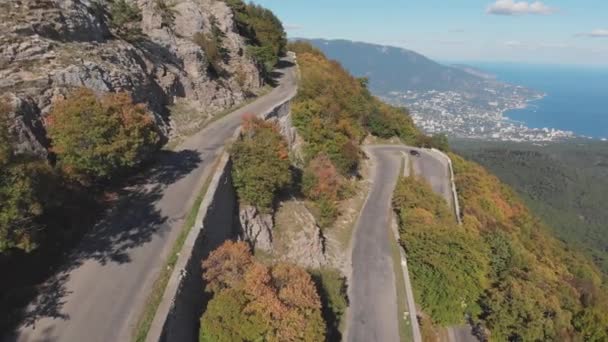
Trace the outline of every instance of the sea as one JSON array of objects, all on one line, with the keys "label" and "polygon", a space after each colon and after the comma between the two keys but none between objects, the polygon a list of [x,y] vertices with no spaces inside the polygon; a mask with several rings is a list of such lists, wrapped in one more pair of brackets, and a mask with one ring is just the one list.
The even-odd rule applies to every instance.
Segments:
[{"label": "sea", "polygon": [[530,102],[527,108],[507,111],[504,115],[510,119],[521,122],[525,125],[532,128],[553,128],[573,132],[578,136],[583,136],[598,139],[608,139],[608,66],[603,67],[517,64],[512,63],[468,63],[473,66],[497,76],[497,80],[537,90],[547,95],[542,99]]}]

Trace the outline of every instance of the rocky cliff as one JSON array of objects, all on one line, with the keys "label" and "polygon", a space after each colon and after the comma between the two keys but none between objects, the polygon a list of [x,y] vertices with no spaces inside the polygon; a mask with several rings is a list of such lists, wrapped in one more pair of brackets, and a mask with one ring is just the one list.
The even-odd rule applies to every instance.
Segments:
[{"label": "rocky cliff", "polygon": [[[9,114],[15,147],[18,152],[32,152],[45,156],[48,145],[45,135],[44,118],[54,102],[76,87],[86,87],[100,93],[105,92],[128,91],[136,102],[146,103],[153,114],[159,130],[167,137],[179,135],[182,130],[199,125],[215,113],[239,103],[264,84],[258,66],[246,52],[246,38],[239,35],[232,10],[221,0],[125,0],[126,4],[138,9],[136,21],[129,23],[137,34],[127,37],[121,34],[112,16],[115,4],[122,0],[0,0],[0,95],[8,98],[15,110]],[[195,38],[197,34],[217,37],[221,40],[222,58],[213,62]],[[181,111],[188,112],[187,120],[178,121],[168,108],[177,103]],[[221,67],[221,74],[209,67],[212,62]]]}]

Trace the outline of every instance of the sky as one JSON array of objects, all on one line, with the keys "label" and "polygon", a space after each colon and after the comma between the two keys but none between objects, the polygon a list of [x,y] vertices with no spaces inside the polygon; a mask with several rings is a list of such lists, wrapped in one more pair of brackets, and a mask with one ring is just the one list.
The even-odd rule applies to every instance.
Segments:
[{"label": "sky", "polygon": [[536,1],[502,0],[254,0],[259,4],[271,9],[282,20],[290,38],[298,37],[307,38],[346,39],[407,48],[441,61],[452,61],[520,62],[538,64],[567,64],[608,66],[608,0],[550,0]]}]

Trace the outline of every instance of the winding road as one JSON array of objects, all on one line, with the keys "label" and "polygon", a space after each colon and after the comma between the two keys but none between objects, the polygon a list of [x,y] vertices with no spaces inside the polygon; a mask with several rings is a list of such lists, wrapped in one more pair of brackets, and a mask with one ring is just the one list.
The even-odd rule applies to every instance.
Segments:
[{"label": "winding road", "polygon": [[349,296],[351,303],[349,310],[347,336],[348,341],[375,342],[386,342],[399,341],[399,324],[398,319],[403,316],[398,315],[396,281],[389,236],[392,213],[391,201],[394,189],[404,160],[408,172],[411,163],[411,170],[414,174],[425,178],[436,192],[444,197],[452,205],[451,182],[447,159],[437,151],[415,148],[421,155],[412,157],[408,154],[413,148],[401,145],[374,145],[364,147],[366,152],[372,160],[371,178],[372,186],[355,228],[352,255],[352,272],[349,282]]},{"label": "winding road", "polygon": [[130,341],[148,295],[166,260],[200,188],[211,171],[213,162],[240,123],[243,114],[267,112],[296,93],[295,66],[289,61],[284,59],[282,69],[277,70],[279,85],[268,94],[218,120],[185,141],[174,151],[163,151],[154,166],[133,185],[123,190],[118,205],[110,211],[102,221],[88,233],[76,249],[70,255],[68,264],[43,286],[40,296],[27,308],[27,317],[18,330],[6,337],[6,341],[34,341],[101,342]]}]

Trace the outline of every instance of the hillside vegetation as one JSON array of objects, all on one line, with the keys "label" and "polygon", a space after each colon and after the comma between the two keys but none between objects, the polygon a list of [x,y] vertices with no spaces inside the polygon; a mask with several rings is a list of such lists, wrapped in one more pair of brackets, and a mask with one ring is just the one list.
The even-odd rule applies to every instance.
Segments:
[{"label": "hillside vegetation", "polygon": [[488,168],[503,181],[513,187],[532,210],[547,223],[560,239],[585,251],[607,275],[608,273],[608,186],[608,144],[600,142],[578,141],[551,144],[543,147],[525,143],[478,143],[470,141],[459,141],[455,146],[459,153],[472,159]]},{"label": "hillside vegetation", "polygon": [[530,213],[521,200],[507,187],[481,167],[452,153],[457,188],[462,211],[463,226],[455,225],[449,215],[447,204],[434,194],[427,184],[413,179],[401,179],[395,191],[394,206],[400,219],[401,242],[408,253],[417,298],[424,311],[429,314],[435,323],[442,325],[457,324],[467,320],[485,329],[492,341],[526,341],[571,340],[602,341],[608,339],[608,299],[606,295],[606,280],[591,262],[550,235],[548,227]]},{"label": "hillside vegetation", "polygon": [[301,77],[297,96],[292,105],[292,121],[305,144],[303,150],[304,175],[303,180],[303,194],[317,205],[320,221],[324,225],[330,225],[337,216],[336,202],[348,196],[349,186],[347,179],[357,174],[363,154],[360,148],[365,136],[372,135],[382,138],[399,137],[405,144],[444,148],[443,140],[439,137],[432,138],[424,135],[417,130],[407,110],[388,105],[380,101],[368,91],[368,79],[352,77],[337,61],[329,60],[323,53],[306,42],[297,41],[290,44],[288,49],[297,53]]},{"label": "hillside vegetation", "polygon": [[286,36],[283,26],[280,20],[275,16],[273,12],[261,6],[251,3],[247,3],[240,0],[225,0],[226,4],[232,9],[235,16],[235,23],[240,34],[248,39],[248,53],[264,68],[263,70],[267,75],[271,72],[278,61],[280,56],[284,54],[287,43]]}]

